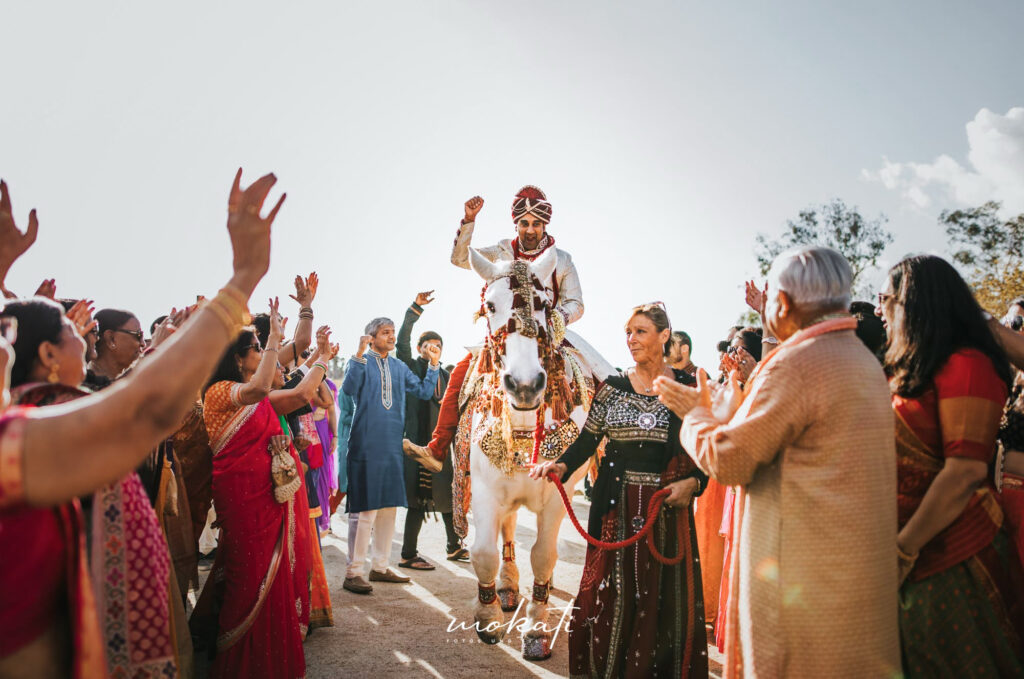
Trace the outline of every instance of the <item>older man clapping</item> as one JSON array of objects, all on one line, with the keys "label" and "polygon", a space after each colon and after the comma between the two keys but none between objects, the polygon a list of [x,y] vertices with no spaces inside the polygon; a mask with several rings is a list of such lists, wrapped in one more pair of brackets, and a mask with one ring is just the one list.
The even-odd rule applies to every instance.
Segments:
[{"label": "older man clapping", "polygon": [[877,361],[855,335],[856,321],[848,315],[852,272],[840,253],[825,247],[808,247],[781,254],[770,269],[765,325],[782,345],[757,368],[741,394],[735,378],[712,394],[705,375],[699,381],[695,408],[684,414],[694,393],[667,381],[658,382],[663,400],[685,418],[679,438],[698,466],[721,483],[740,487],[734,524],[736,552],[731,571],[732,592],[726,621],[727,676],[820,677],[894,676],[901,671],[897,623],[896,484],[893,419],[886,379]]}]

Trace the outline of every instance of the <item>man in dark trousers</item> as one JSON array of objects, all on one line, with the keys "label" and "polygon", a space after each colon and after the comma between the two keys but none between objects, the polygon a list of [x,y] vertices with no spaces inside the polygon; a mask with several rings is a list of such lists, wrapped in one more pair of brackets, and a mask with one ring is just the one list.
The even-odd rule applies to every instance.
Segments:
[{"label": "man in dark trousers", "polygon": [[[441,513],[447,535],[447,552],[449,560],[469,561],[469,553],[462,545],[453,525],[452,488],[453,473],[451,455],[446,453],[441,471],[434,473],[412,458],[406,457],[404,461],[406,492],[408,503],[400,567],[421,570],[432,570],[436,567],[417,553],[418,536],[428,512]],[[443,340],[436,332],[428,331],[421,334],[417,344],[417,356],[413,356],[411,349],[411,337],[413,326],[419,319],[425,306],[433,301],[433,291],[419,293],[406,313],[396,343],[397,357],[408,365],[417,376],[423,377],[429,362],[424,353],[429,344],[441,349]],[[422,445],[429,442],[437,422],[441,401],[449,380],[449,372],[442,367],[433,397],[424,401],[407,395],[405,434],[411,442]]]}]

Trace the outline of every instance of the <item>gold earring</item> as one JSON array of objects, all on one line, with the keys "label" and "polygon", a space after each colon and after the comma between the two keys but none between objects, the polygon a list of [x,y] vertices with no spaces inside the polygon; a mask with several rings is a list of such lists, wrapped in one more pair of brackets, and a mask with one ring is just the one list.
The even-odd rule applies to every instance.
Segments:
[{"label": "gold earring", "polygon": [[48,382],[52,384],[58,383],[60,379],[58,374],[59,368],[59,363],[55,363],[51,365],[50,372],[48,376]]}]

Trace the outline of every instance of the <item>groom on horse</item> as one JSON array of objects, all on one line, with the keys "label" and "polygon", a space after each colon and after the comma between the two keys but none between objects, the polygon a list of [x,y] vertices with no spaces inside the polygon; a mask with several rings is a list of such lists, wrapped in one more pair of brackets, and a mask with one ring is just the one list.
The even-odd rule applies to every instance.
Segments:
[{"label": "groom on horse", "polygon": [[[554,294],[555,308],[567,325],[580,319],[584,311],[581,288],[577,271],[569,253],[555,247],[555,239],[545,231],[552,214],[552,207],[543,191],[528,184],[516,194],[512,207],[512,216],[517,232],[517,239],[503,239],[493,246],[479,248],[478,252],[492,262],[517,260],[534,261],[550,248],[556,248],[557,262],[550,286]],[[458,428],[459,412],[459,394],[472,360],[472,354],[468,354],[452,371],[432,439],[425,447],[404,440],[405,452],[432,471],[439,471]],[[483,198],[476,196],[465,202],[465,215],[454,241],[451,258],[452,264],[469,270],[469,249],[477,215],[483,207]]]}]

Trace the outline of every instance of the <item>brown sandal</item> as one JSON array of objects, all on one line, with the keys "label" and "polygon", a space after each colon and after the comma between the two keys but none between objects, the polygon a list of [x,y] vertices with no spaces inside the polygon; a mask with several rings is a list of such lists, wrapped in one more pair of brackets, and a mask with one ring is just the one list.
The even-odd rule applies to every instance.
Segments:
[{"label": "brown sandal", "polygon": [[398,566],[404,568],[427,571],[436,569],[436,567],[418,555],[415,557],[401,561]]}]

